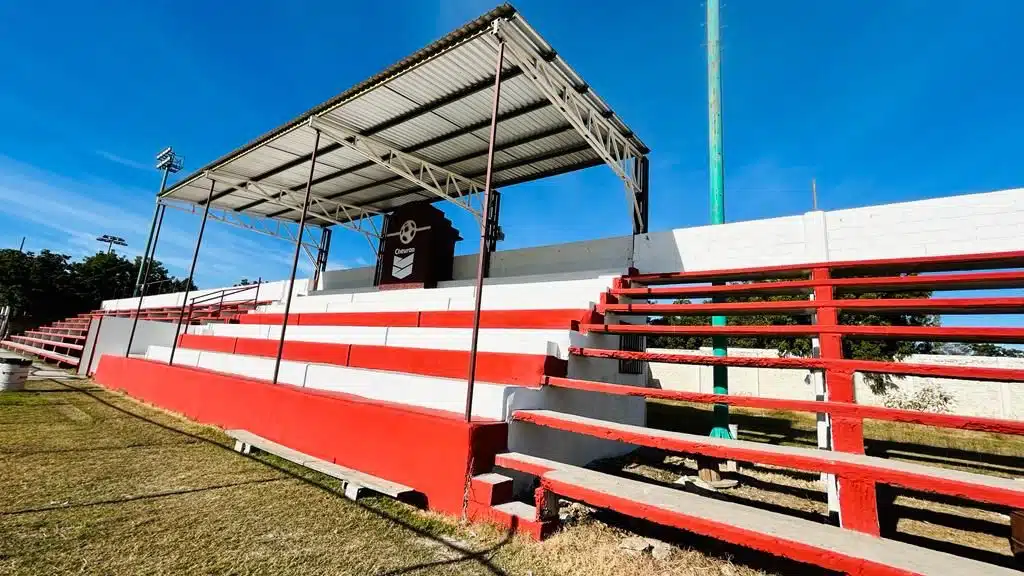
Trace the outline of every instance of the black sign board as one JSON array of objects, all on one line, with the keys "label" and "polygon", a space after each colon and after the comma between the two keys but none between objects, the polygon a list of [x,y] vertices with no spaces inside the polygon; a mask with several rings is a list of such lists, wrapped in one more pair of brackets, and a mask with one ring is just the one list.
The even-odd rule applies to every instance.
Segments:
[{"label": "black sign board", "polygon": [[437,282],[451,279],[455,243],[462,239],[442,211],[427,203],[404,205],[388,217],[379,257],[377,285],[382,288],[426,287],[431,288],[436,286]]}]

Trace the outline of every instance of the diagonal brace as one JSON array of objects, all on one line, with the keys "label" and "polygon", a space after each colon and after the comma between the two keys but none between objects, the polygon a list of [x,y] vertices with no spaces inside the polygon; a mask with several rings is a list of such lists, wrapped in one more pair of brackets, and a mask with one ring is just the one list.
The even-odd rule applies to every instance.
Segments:
[{"label": "diagonal brace", "polygon": [[474,179],[468,178],[424,160],[415,155],[403,152],[396,147],[378,138],[365,136],[333,119],[324,117],[312,116],[310,120],[310,126],[326,135],[334,141],[393,173],[404,178],[441,198],[452,202],[470,213],[477,219],[478,223],[482,223],[482,214],[468,203],[470,196],[484,192],[484,184]]}]

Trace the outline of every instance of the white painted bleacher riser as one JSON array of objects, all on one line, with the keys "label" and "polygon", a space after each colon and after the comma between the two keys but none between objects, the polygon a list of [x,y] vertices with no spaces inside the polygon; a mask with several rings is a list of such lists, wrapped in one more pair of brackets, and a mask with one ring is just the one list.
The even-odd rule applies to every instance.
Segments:
[{"label": "white painted bleacher riser", "polygon": [[[472,329],[467,328],[373,327],[357,326],[314,326],[290,325],[286,331],[286,340],[313,342],[356,344],[446,350],[470,350]],[[564,359],[568,358],[568,346],[575,341],[570,330],[528,329],[494,329],[484,328],[479,331],[478,350],[486,352],[502,352],[552,356]],[[281,325],[231,324],[209,324],[189,327],[189,333],[231,337],[280,339]]]},{"label": "white painted bleacher riser", "polygon": [[[446,411],[455,414],[464,414],[467,382],[463,379],[452,379],[282,360],[279,375],[279,382],[314,389],[357,395],[368,399],[399,403],[411,406]],[[272,379],[275,359],[178,348],[175,352],[174,365],[194,367],[268,381]],[[473,416],[495,420],[506,420],[511,413],[514,393],[518,391],[534,392],[520,387],[478,381],[474,387]],[[146,359],[166,363],[170,357],[170,347],[150,346],[146,354]]]},{"label": "white painted bleacher riser", "polygon": [[[473,310],[475,302],[473,286],[452,286],[425,290],[421,289],[389,290],[382,291],[372,290],[308,296],[293,300],[290,313],[419,311]],[[534,277],[534,281],[488,285],[484,287],[481,308],[487,310],[570,309],[589,309],[602,293],[610,287],[615,276],[603,276],[587,279],[561,280],[550,276]],[[271,313],[284,313],[284,303],[276,303],[261,307],[260,311]]]}]

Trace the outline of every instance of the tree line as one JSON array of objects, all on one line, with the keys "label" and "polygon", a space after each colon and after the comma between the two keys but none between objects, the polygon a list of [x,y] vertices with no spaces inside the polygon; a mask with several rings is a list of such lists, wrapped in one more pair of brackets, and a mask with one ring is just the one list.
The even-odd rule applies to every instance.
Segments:
[{"label": "tree line", "polygon": [[[9,306],[9,331],[15,333],[99,308],[103,300],[132,297],[142,258],[138,256],[132,261],[119,254],[102,252],[74,261],[70,256],[45,250],[35,253],[9,249],[0,249],[0,308]],[[172,277],[160,262],[155,260],[151,263],[148,279],[147,295],[184,291],[188,280]]]}]

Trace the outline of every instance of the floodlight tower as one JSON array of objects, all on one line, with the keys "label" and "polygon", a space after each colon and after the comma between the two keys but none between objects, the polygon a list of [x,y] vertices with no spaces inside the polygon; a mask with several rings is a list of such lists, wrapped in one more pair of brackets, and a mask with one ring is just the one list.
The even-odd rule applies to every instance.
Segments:
[{"label": "floodlight tower", "polygon": [[111,254],[112,246],[114,245],[123,246],[127,246],[126,242],[123,238],[104,234],[96,238],[97,241],[108,244],[107,254]]},{"label": "floodlight tower", "polygon": [[133,294],[135,296],[139,296],[142,285],[147,278],[153,255],[155,255],[155,246],[154,235],[158,233],[158,219],[162,222],[162,212],[163,208],[158,197],[164,192],[169,174],[179,172],[183,167],[183,159],[176,155],[172,147],[167,147],[156,155],[156,168],[162,171],[162,175],[157,202],[143,257],[140,266]]}]

